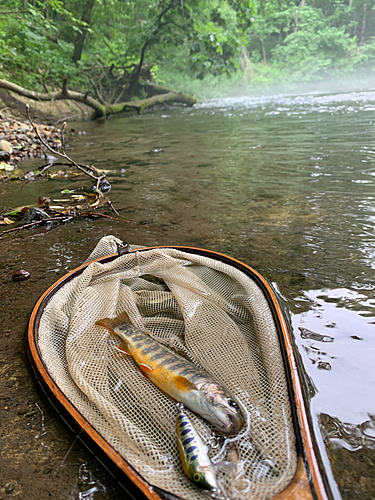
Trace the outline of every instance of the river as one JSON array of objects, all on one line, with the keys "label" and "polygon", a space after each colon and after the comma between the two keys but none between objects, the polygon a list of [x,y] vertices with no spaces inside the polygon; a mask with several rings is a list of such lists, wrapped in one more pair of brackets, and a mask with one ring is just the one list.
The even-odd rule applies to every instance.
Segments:
[{"label": "river", "polygon": [[[127,221],[78,221],[58,228],[43,235],[23,236],[19,252],[21,260],[33,245],[46,246],[46,254],[33,262],[49,277],[61,276],[82,262],[101,236],[109,233],[135,244],[156,245],[171,244],[197,246],[232,255],[253,267],[273,284],[293,328],[296,351],[307,390],[315,436],[334,499],[373,498],[375,490],[375,367],[375,279],[375,89],[346,93],[318,93],[256,97],[237,97],[207,101],[192,108],[176,108],[102,121],[68,124],[68,152],[77,162],[93,164],[106,172],[112,187],[110,198],[119,212]],[[14,183],[0,186],[2,205],[13,207],[35,203],[38,196],[48,195],[57,200],[63,198],[62,189],[88,190],[92,183],[81,177],[74,180],[60,179],[30,183],[24,186]],[[36,168],[42,161],[24,162],[24,168]],[[17,238],[6,237],[0,244],[12,246]],[[40,284],[39,295],[45,290]]]}]

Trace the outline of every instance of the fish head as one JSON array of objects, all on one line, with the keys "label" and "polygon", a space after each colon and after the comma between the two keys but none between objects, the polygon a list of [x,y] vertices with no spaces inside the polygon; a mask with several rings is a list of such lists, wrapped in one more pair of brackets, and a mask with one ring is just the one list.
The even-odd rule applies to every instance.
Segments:
[{"label": "fish head", "polygon": [[209,416],[208,420],[220,431],[225,434],[233,434],[238,432],[243,426],[244,420],[238,403],[217,384],[213,383],[209,383],[201,387],[199,392],[200,392],[205,402],[206,409]]}]

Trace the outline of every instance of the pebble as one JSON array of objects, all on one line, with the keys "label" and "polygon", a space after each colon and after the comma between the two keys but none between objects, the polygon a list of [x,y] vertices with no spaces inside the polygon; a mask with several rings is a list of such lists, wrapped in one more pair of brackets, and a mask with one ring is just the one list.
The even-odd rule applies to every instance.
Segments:
[{"label": "pebble", "polygon": [[[0,144],[1,150],[5,152],[6,153],[12,154],[13,148],[11,143],[4,139],[0,141]],[[10,138],[11,140],[11,137]]]},{"label": "pebble", "polygon": [[14,489],[16,485],[16,483],[14,482],[8,482],[5,487],[5,492],[7,493],[11,493]]},{"label": "pebble", "polygon": [[12,278],[13,281],[23,281],[29,279],[30,275],[30,273],[29,272],[22,269],[19,270],[13,273]]}]

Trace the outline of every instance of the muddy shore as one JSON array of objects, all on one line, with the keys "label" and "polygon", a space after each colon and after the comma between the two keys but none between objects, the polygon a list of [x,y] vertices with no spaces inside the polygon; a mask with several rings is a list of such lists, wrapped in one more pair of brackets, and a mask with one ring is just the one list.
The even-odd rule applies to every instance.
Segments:
[{"label": "muddy shore", "polygon": [[[34,230],[24,234],[12,235],[0,240],[0,301],[1,305],[0,326],[0,387],[1,437],[0,500],[18,498],[31,500],[58,499],[79,499],[79,494],[93,488],[93,495],[87,498],[108,499],[131,498],[116,483],[110,475],[106,475],[91,454],[68,427],[54,409],[39,385],[32,371],[26,348],[26,334],[29,317],[35,304],[44,291],[60,277],[83,262],[88,255],[82,244],[84,231],[84,247],[89,243],[93,249],[99,237],[107,234],[106,225],[100,222],[93,227],[93,223],[80,221],[58,227],[46,234]],[[32,274],[27,281],[12,281],[12,274],[21,267]],[[69,254],[69,262],[64,262],[64,242],[67,237],[70,242],[68,252],[73,246],[74,252]],[[82,225],[87,226],[83,232]]]},{"label": "muddy shore", "polygon": [[[111,476],[107,474],[73,432],[67,426],[52,406],[36,380],[29,361],[26,346],[26,334],[29,317],[36,302],[45,290],[69,270],[79,265],[87,256],[87,239],[93,249],[101,236],[107,234],[106,224],[94,224],[89,221],[81,221],[77,224],[64,225],[46,232],[46,228],[3,236],[0,240],[0,308],[0,387],[1,437],[0,500],[15,498],[32,500],[57,499],[77,499],[86,493],[85,498],[106,499],[130,498]],[[24,156],[40,154],[36,139],[24,115],[24,103],[2,93],[2,117],[0,121],[1,137],[11,149],[7,152],[3,150],[0,161],[14,167],[0,171],[7,178],[1,182],[13,182],[8,179],[22,164],[21,160]],[[33,116],[45,138],[52,144],[57,144],[59,131],[55,124],[59,119],[55,116],[33,110]],[[26,269],[30,274],[30,278],[24,281],[12,281],[12,274],[19,269]],[[70,248],[64,249],[64,241],[69,238]],[[12,226],[1,225],[1,231]],[[86,230],[83,248],[83,226]],[[65,252],[69,252],[69,258],[64,259]],[[9,108],[17,100],[15,107]]]}]

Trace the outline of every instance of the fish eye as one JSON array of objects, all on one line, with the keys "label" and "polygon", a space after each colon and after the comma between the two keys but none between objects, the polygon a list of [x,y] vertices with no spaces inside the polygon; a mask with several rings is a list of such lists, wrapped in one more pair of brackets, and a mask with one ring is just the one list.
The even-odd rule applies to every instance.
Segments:
[{"label": "fish eye", "polygon": [[229,400],[228,403],[231,408],[235,409],[239,409],[239,407],[237,403],[233,400]]},{"label": "fish eye", "polygon": [[194,481],[198,482],[200,479],[200,475],[197,473],[195,473],[193,477]]}]

